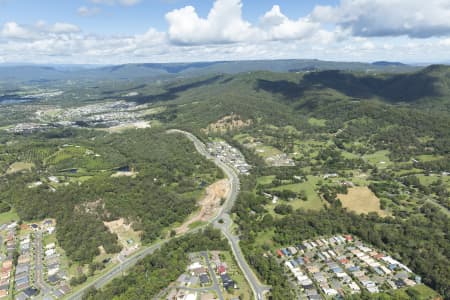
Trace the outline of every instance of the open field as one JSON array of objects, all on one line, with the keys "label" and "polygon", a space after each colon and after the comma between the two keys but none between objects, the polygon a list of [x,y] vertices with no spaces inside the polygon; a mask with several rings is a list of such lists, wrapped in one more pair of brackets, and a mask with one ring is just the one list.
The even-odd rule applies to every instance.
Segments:
[{"label": "open field", "polygon": [[31,171],[31,169],[35,166],[33,163],[21,162],[16,162],[12,164],[11,164],[6,172],[6,174],[13,174],[18,172],[27,171]]},{"label": "open field", "polygon": [[241,134],[234,136],[235,137],[233,138],[245,147],[249,149],[253,149],[257,155],[263,158],[264,159],[278,155],[283,154],[283,152],[276,148],[272,146],[264,144],[261,140],[247,134]]},{"label": "open field", "polygon": [[301,158],[305,156],[310,157],[316,157],[319,152],[319,150],[326,146],[326,143],[321,141],[313,140],[307,139],[309,140],[295,140],[293,150],[293,156],[297,158]]},{"label": "open field", "polygon": [[136,121],[138,122],[129,123],[125,123],[115,126],[103,129],[99,129],[106,131],[110,133],[119,133],[123,132],[127,130],[136,129],[140,129],[151,128],[151,126],[150,122],[144,121]]},{"label": "open field", "polygon": [[308,175],[306,181],[304,182],[279,186],[273,189],[274,190],[289,190],[297,193],[303,191],[306,193],[308,200],[320,200],[320,198],[317,193],[316,194],[315,188],[320,179],[320,177],[316,176]]},{"label": "open field", "polygon": [[[307,176],[307,181],[300,183],[282,185],[272,189],[277,191],[288,190],[298,193],[304,191],[307,197],[307,201],[302,200],[298,199],[288,202],[294,209],[298,209],[302,208],[306,210],[319,210],[323,208],[324,203],[315,190],[316,185],[320,179],[318,176]],[[272,210],[277,205],[271,203],[268,207]],[[264,177],[262,178],[262,182],[269,179],[271,177],[267,176],[267,179]]]},{"label": "open field", "polygon": [[343,207],[348,209],[357,213],[361,213],[366,214],[371,212],[375,212],[382,216],[387,216],[387,213],[380,208],[380,201],[372,191],[367,187],[355,187],[348,189],[348,194],[338,194],[337,196],[341,202]]}]

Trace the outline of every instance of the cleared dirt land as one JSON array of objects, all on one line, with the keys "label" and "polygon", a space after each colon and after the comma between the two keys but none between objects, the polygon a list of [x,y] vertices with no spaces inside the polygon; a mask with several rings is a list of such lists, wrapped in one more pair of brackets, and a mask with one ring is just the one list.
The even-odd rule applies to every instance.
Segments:
[{"label": "cleared dirt land", "polygon": [[389,215],[380,208],[380,201],[372,191],[367,187],[355,187],[348,189],[348,194],[338,194],[337,197],[341,202],[343,207],[351,211],[358,213],[362,213],[366,214],[370,212],[374,212],[378,213],[382,217]]},{"label": "cleared dirt land", "polygon": [[222,198],[226,198],[230,190],[230,185],[228,179],[223,179],[216,182],[209,186],[206,190],[206,195],[199,203],[200,210],[179,227],[175,229],[177,234],[181,234],[187,232],[189,229],[189,225],[199,222],[206,222],[211,218],[219,211],[220,207],[220,203]]},{"label": "cleared dirt land", "polygon": [[119,171],[111,175],[111,177],[131,177],[133,178],[137,176],[138,172],[130,171],[126,172],[128,171]]},{"label": "cleared dirt land", "polygon": [[[128,224],[122,217],[121,219],[109,222],[103,222],[106,227],[113,233],[117,235],[120,243],[127,249],[136,245],[136,244],[140,245],[140,239],[141,231],[133,231],[132,224]],[[131,245],[130,241],[134,241]]]},{"label": "cleared dirt land", "polygon": [[234,130],[250,126],[253,122],[250,120],[244,120],[238,115],[229,115],[231,116],[226,116],[219,120],[215,123],[209,124],[207,128],[204,130],[206,133],[213,132],[225,132],[230,130]]}]

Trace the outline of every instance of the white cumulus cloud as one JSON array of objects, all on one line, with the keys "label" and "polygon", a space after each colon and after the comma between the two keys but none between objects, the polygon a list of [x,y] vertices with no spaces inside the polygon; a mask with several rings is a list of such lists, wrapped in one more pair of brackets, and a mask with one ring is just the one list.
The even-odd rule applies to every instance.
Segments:
[{"label": "white cumulus cloud", "polygon": [[280,6],[276,5],[261,18],[259,24],[252,24],[242,18],[242,7],[243,5],[241,0],[216,0],[211,10],[206,18],[202,18],[197,14],[196,9],[192,6],[187,6],[183,8],[174,10],[166,14],[166,19],[169,24],[168,34],[171,41],[180,44],[215,44],[254,41],[252,42],[275,40],[297,40],[309,38],[316,34],[321,35],[325,33],[321,28],[321,24],[313,21],[308,17],[300,18],[297,20],[291,20],[281,12]]},{"label": "white cumulus cloud", "polygon": [[218,43],[223,43],[243,41],[249,39],[255,34],[255,30],[250,23],[242,19],[242,4],[240,0],[216,0],[206,19],[199,17],[193,6],[187,6],[183,8],[174,10],[166,14],[166,19],[169,24],[169,28],[168,33],[171,40],[176,43],[185,44]]},{"label": "white cumulus cloud", "polygon": [[26,28],[20,25],[15,22],[8,22],[3,25],[3,27],[1,31],[1,36],[6,38],[19,39],[28,39],[32,37],[32,33]]},{"label": "white cumulus cloud", "polygon": [[374,37],[389,36],[399,36],[403,35],[415,38],[426,38],[437,36],[450,35],[450,2],[447,0],[343,0],[336,6],[317,6],[314,10],[311,15],[315,21],[335,24],[351,31],[352,34],[356,36]]},{"label": "white cumulus cloud", "polygon": [[263,16],[260,21],[262,27],[265,31],[264,33],[268,38],[273,40],[296,39],[302,39],[310,37],[313,35],[318,33],[321,29],[321,24],[316,22],[311,21],[309,18],[301,18],[297,20],[291,20],[281,12],[281,8],[277,5],[274,5],[272,9]]}]

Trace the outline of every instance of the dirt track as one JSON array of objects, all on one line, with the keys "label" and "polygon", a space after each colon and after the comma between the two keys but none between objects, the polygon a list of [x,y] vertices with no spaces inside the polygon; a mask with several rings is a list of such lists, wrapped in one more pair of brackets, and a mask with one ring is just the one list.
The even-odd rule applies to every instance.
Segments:
[{"label": "dirt track", "polygon": [[219,211],[220,206],[220,202],[222,198],[226,198],[228,194],[230,189],[230,185],[228,179],[223,179],[218,181],[207,187],[205,197],[198,203],[200,207],[200,211],[184,223],[179,227],[175,229],[177,234],[182,234],[189,230],[189,225],[190,225],[196,222],[208,221],[211,218]]}]

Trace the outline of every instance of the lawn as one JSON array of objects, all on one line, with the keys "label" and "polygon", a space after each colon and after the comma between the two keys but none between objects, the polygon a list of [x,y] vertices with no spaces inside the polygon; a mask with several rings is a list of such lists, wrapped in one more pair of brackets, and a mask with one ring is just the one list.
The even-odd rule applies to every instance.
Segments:
[{"label": "lawn", "polygon": [[274,229],[273,228],[268,231],[259,231],[255,239],[255,244],[260,246],[267,245],[272,248],[274,247],[274,243],[272,239],[275,233]]},{"label": "lawn", "polygon": [[324,127],[326,124],[326,120],[324,119],[319,119],[311,117],[309,118],[308,119],[308,123],[311,125],[320,127]]},{"label": "lawn", "polygon": [[257,184],[263,185],[268,184],[270,184],[275,178],[275,176],[274,175],[270,175],[268,176],[264,176],[257,178]]},{"label": "lawn", "polygon": [[387,150],[382,150],[371,154],[367,154],[363,156],[364,161],[365,160],[372,165],[373,165],[379,168],[385,168],[390,165],[392,164],[388,156],[390,152]]},{"label": "lawn", "polygon": [[9,212],[1,213],[0,216],[0,224],[3,224],[8,223],[12,221],[17,221],[20,219],[15,210],[13,209],[12,208]]},{"label": "lawn", "polygon": [[420,155],[414,158],[421,162],[427,162],[437,160],[443,159],[445,157],[438,155]]},{"label": "lawn", "polygon": [[393,294],[402,298],[410,298],[410,297],[407,292],[407,290],[409,290],[414,294],[416,298],[413,299],[423,300],[434,299],[439,299],[439,295],[433,290],[425,285],[421,284],[413,287],[400,289],[393,292]]},{"label": "lawn", "polygon": [[266,158],[281,154],[283,153],[278,149],[274,147],[266,145],[259,145],[255,147],[255,152],[260,156],[263,158]]},{"label": "lawn", "polygon": [[45,234],[43,237],[43,243],[44,247],[49,244],[53,243],[58,244],[58,242],[56,238],[56,234]]}]

